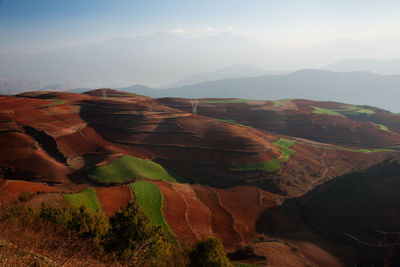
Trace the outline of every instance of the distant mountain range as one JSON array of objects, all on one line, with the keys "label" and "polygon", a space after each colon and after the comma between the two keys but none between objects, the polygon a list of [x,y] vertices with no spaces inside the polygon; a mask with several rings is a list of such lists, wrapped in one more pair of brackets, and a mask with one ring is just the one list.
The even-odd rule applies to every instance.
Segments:
[{"label": "distant mountain range", "polygon": [[64,90],[67,88],[63,85],[59,84],[46,84],[42,82],[36,81],[30,81],[18,80],[6,79],[0,78],[0,94],[4,94],[11,95],[17,94],[23,92],[35,90],[41,90],[46,91],[44,90],[60,91]]},{"label": "distant mountain range", "polygon": [[366,104],[390,110],[396,112],[400,112],[400,105],[398,101],[400,98],[400,75],[380,75],[369,72],[335,72],[323,70],[301,70],[292,73],[280,75],[268,75],[236,79],[226,79],[192,85],[163,89],[156,89],[138,85],[130,87],[120,88],[122,90],[155,97],[175,97],[198,98],[231,98],[264,99],[303,98],[317,100],[329,100],[357,104]]},{"label": "distant mountain range", "polygon": [[182,86],[198,84],[203,82],[214,81],[224,79],[250,77],[259,76],[269,74],[281,74],[285,71],[277,71],[273,72],[264,70],[264,69],[245,64],[237,64],[239,65],[234,65],[213,71],[191,75],[184,78],[175,83],[163,87],[166,88],[177,87]]},{"label": "distant mountain range", "polygon": [[345,72],[356,71],[371,71],[377,73],[377,74],[388,75],[400,74],[400,58],[395,59],[351,59],[339,61],[324,67],[324,69],[328,70]]},{"label": "distant mountain range", "polygon": [[[334,62],[351,58],[400,58],[400,36],[390,36],[360,40],[346,39],[338,40],[309,47],[297,48],[291,48],[274,46],[246,37],[225,33],[215,36],[200,38],[184,38],[172,34],[156,33],[152,35],[132,38],[118,38],[103,42],[65,48],[34,54],[12,54],[0,55],[0,77],[16,80],[23,80],[42,81],[47,84],[70,84],[76,87],[88,87],[92,88],[107,87],[121,87],[133,84],[145,84],[156,87],[164,87],[168,85],[181,86],[211,80],[227,78],[240,78],[236,75],[242,70],[241,77],[248,76],[261,75],[260,70],[295,70],[307,68],[320,68]],[[240,64],[245,64],[258,67],[261,69],[225,69],[222,74],[212,71]],[[206,73],[199,76],[198,73]]]}]

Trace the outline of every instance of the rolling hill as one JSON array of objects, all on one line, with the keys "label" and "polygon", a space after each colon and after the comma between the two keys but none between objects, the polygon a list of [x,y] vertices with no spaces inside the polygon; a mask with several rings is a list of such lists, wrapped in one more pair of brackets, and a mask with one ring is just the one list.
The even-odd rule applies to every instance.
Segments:
[{"label": "rolling hill", "polygon": [[[374,184],[379,173],[398,175],[393,158],[398,157],[400,140],[400,116],[375,107],[297,99],[265,100],[203,98],[198,100],[197,115],[192,114],[192,99],[178,98],[155,98],[109,89],[98,89],[83,94],[42,91],[24,93],[16,96],[0,96],[0,205],[19,200],[22,193],[31,192],[24,197],[28,207],[39,208],[41,201],[48,201],[62,208],[69,203],[85,203],[94,209],[100,209],[108,216],[128,202],[137,200],[152,214],[154,223],[160,221],[181,242],[196,240],[211,234],[222,239],[225,247],[232,253],[243,244],[251,245],[259,258],[247,259],[250,263],[269,264],[285,264],[289,266],[350,266],[366,260],[355,252],[360,248],[342,239],[334,239],[323,227],[347,227],[347,213],[342,215],[340,209],[332,201],[336,193],[343,202],[352,193],[355,197],[348,209],[359,206],[354,187],[375,192],[376,186],[352,174],[363,169]],[[356,177],[347,191],[342,191],[342,177]],[[397,214],[393,209],[381,210],[390,222],[397,220]],[[314,219],[323,214],[325,205],[333,213],[323,221]],[[387,195],[387,207],[394,207],[397,203],[393,195]],[[320,188],[328,188],[330,198],[321,199]],[[382,194],[393,180],[388,180],[377,193]],[[153,196],[148,204],[144,193],[147,189]],[[338,222],[332,226],[325,222]],[[358,217],[353,221],[361,223]]]},{"label": "rolling hill", "polygon": [[223,98],[228,96],[237,98],[267,100],[291,98],[298,98],[322,101],[333,101],[363,105],[368,105],[390,110],[394,112],[400,112],[400,109],[395,99],[399,98],[398,89],[400,82],[400,75],[380,75],[369,72],[362,71],[352,72],[336,72],[324,70],[315,70],[307,69],[279,75],[268,75],[235,79],[226,79],[179,87],[164,89],[137,88],[131,92],[147,95],[154,97],[176,97],[199,98]]}]

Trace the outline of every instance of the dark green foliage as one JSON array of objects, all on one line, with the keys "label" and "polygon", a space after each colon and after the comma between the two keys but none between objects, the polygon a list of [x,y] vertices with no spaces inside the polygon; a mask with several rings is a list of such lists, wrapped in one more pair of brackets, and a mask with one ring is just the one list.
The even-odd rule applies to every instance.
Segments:
[{"label": "dark green foliage", "polygon": [[208,239],[197,241],[190,250],[188,254],[190,261],[189,266],[194,267],[220,267],[225,266],[229,267],[234,266],[230,262],[226,255],[226,253],[222,243],[219,239],[213,238],[208,238]]},{"label": "dark green foliage", "polygon": [[30,200],[35,195],[29,192],[23,192],[18,196],[18,200],[21,202],[26,202]]},{"label": "dark green foliage", "polygon": [[42,203],[42,205],[39,216],[43,220],[52,222],[54,224],[63,226],[78,233],[81,237],[89,237],[93,242],[101,253],[103,250],[103,244],[104,236],[108,233],[109,227],[109,223],[107,219],[102,212],[97,211],[95,212],[90,212],[84,205],[78,208],[70,206],[62,209],[58,209],[50,206],[46,204]]},{"label": "dark green foliage", "polygon": [[106,247],[107,251],[112,253],[115,252],[122,263],[136,262],[137,263],[145,263],[154,266],[162,265],[163,262],[171,256],[171,243],[169,242],[167,234],[163,231],[162,227],[157,225],[150,225],[150,219],[141,209],[136,203],[129,203],[127,207],[116,212],[114,216],[110,220],[111,229],[106,240],[107,245]]}]

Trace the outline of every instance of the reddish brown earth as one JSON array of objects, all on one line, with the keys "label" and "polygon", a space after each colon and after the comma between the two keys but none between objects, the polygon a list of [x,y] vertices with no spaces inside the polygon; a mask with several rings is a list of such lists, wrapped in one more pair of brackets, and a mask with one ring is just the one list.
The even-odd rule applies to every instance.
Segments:
[{"label": "reddish brown earth", "polygon": [[[280,107],[269,101],[251,101],[247,103],[219,104],[199,103],[198,115],[192,115],[190,100],[169,98],[157,99],[106,89],[107,99],[102,98],[103,90],[97,90],[82,94],[51,92],[31,92],[22,94],[17,97],[0,96],[0,180],[5,177],[6,183],[0,183],[0,204],[17,199],[21,192],[69,190],[75,192],[93,182],[87,176],[87,170],[96,165],[104,165],[122,155],[130,155],[145,159],[150,159],[174,171],[194,185],[153,181],[162,191],[164,199],[163,213],[172,230],[181,241],[198,239],[212,235],[222,238],[224,245],[231,251],[242,243],[254,245],[259,253],[266,256],[271,266],[304,266],[311,264],[322,266],[339,266],[343,263],[354,264],[354,255],[339,257],[343,248],[307,235],[296,238],[278,233],[283,240],[266,242],[262,235],[266,233],[263,219],[273,217],[269,225],[292,232],[305,229],[297,210],[288,212],[277,208],[288,199],[301,196],[345,173],[365,169],[394,156],[397,152],[362,153],[339,150],[337,145],[359,148],[385,147],[400,144],[400,117],[379,109],[367,107],[374,110],[376,114],[361,116],[335,116],[312,114],[313,106],[332,109],[347,108],[347,104],[301,100],[285,100]],[[290,148],[296,152],[275,173],[261,170],[241,171],[233,170],[234,164],[259,163],[281,157],[280,149],[272,143],[281,138],[292,139],[298,141]],[[96,187],[97,196],[105,212],[109,216],[132,200],[132,195],[128,186]],[[36,194],[26,205],[37,208],[40,202],[47,200],[61,207],[66,204],[60,193]],[[231,119],[254,128],[217,121],[212,118]],[[376,123],[387,125],[392,132],[388,133],[379,129]],[[390,210],[390,217],[394,221],[400,218],[395,210]],[[46,106],[59,100],[65,100],[62,104]],[[10,181],[19,178],[30,182]],[[38,182],[44,182],[57,186],[51,186]],[[287,214],[293,216],[287,220]]]},{"label": "reddish brown earth", "polygon": [[[334,116],[313,114],[314,109],[313,106],[330,109],[345,109],[351,105],[335,102],[315,101],[296,99],[281,101],[283,106],[274,106],[272,102],[268,101],[252,101],[245,103],[231,103],[227,104],[219,103],[208,103],[200,102],[198,109],[198,114],[210,117],[227,119],[231,119],[243,124],[251,126],[255,128],[322,142],[348,146],[373,147],[383,147],[387,145],[396,144],[400,143],[400,128],[399,117],[392,113],[379,109],[371,107],[365,107],[373,110],[376,114],[361,116]],[[174,108],[189,112],[191,111],[190,99],[172,98],[163,98],[158,100],[159,102]],[[392,130],[392,134],[382,131],[374,123],[384,124]]]},{"label": "reddish brown earth", "polygon": [[[261,197],[261,193],[259,189],[255,187],[249,187],[239,186],[227,190],[217,189],[213,189],[218,195],[221,203],[225,209],[229,211],[234,219],[235,227],[239,232],[244,241],[249,241],[257,235],[256,230],[256,222],[259,216],[261,215],[265,208],[262,203]],[[237,199],[240,198],[240,201]]]},{"label": "reddish brown earth", "polygon": [[95,188],[97,198],[105,214],[110,217],[110,216],[114,215],[115,211],[126,206],[129,202],[133,200],[131,196],[130,188],[127,186],[116,186],[112,187],[101,188],[99,187]]},{"label": "reddish brown earth", "polygon": [[193,187],[196,193],[196,196],[210,209],[211,213],[211,225],[214,235],[222,239],[225,247],[230,248],[234,248],[240,243],[244,241],[242,237],[235,227],[234,219],[232,215],[227,209],[222,206],[220,201],[217,195],[211,188],[194,185]]},{"label": "reddish brown earth", "polygon": [[188,212],[187,209],[188,208],[185,201],[174,189],[171,184],[161,181],[151,181],[158,186],[162,193],[163,197],[163,210],[164,216],[167,222],[170,226],[173,232],[181,241],[188,242],[192,242],[197,239],[193,232],[192,227],[189,223],[187,217]]},{"label": "reddish brown earth", "polygon": [[201,201],[197,197],[195,192],[192,186],[188,184],[183,184],[173,183],[172,186],[175,191],[182,197],[185,202],[187,206],[186,215],[188,225],[195,235],[197,239],[206,238],[213,234],[211,226],[211,212],[209,208]]},{"label": "reddish brown earth", "polygon": [[12,180],[8,180],[1,184],[0,185],[0,205],[3,205],[12,201],[17,200],[19,196],[23,193],[29,193],[34,194],[38,192],[55,192],[60,190],[55,187],[44,185],[46,184],[35,182],[20,181]]}]

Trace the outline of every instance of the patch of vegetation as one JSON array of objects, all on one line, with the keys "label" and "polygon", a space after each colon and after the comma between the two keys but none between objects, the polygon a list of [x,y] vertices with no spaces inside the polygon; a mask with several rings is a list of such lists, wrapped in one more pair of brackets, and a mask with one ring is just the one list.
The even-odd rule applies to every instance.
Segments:
[{"label": "patch of vegetation", "polygon": [[223,119],[213,118],[211,119],[215,120],[231,124],[237,125],[239,126],[248,128],[252,128],[251,126],[247,126],[239,123],[234,120],[230,119]]},{"label": "patch of vegetation", "polygon": [[189,251],[188,254],[190,262],[189,267],[217,266],[226,267],[233,267],[232,263],[228,259],[224,248],[221,241],[215,238],[208,238],[208,239],[197,241],[192,247]]},{"label": "patch of vegetation", "polygon": [[252,100],[244,99],[239,99],[235,98],[237,99],[227,99],[211,100],[205,100],[199,101],[203,103],[217,104],[221,104],[238,103],[246,103]]},{"label": "patch of vegetation", "polygon": [[280,139],[274,142],[273,144],[279,147],[280,147],[280,152],[282,156],[280,159],[274,158],[266,162],[257,163],[235,164],[235,167],[230,169],[232,170],[239,171],[255,171],[257,170],[269,172],[274,172],[279,170],[281,166],[281,163],[288,161],[291,155],[292,155],[296,152],[288,147],[291,147],[295,142],[296,141],[287,139],[281,138]]},{"label": "patch of vegetation", "polygon": [[62,104],[66,102],[65,100],[53,99],[47,99],[45,100],[52,101],[57,101],[55,102],[43,105],[40,107],[48,107]]},{"label": "patch of vegetation", "polygon": [[154,184],[150,182],[144,180],[140,180],[130,184],[130,186],[134,194],[135,200],[138,204],[150,218],[150,223],[153,225],[160,225],[164,230],[168,232],[173,236],[172,232],[169,226],[166,222],[163,215],[162,211],[163,201],[162,194],[158,187]]},{"label": "patch of vegetation", "polygon": [[92,168],[88,172],[88,176],[94,180],[98,182],[105,183],[122,183],[131,180],[141,178],[145,178],[157,180],[163,180],[169,182],[177,182],[176,175],[170,171],[158,164],[149,160],[145,160],[131,156],[126,155],[119,158],[104,166],[100,166]]},{"label": "patch of vegetation", "polygon": [[[353,152],[366,153],[385,152],[396,152],[396,145],[392,146],[388,146],[388,147],[392,147],[395,149],[387,148],[354,148],[339,146],[328,146],[314,145],[312,146],[324,149],[335,149],[348,151]],[[400,149],[400,146],[399,147]]]},{"label": "patch of vegetation", "polygon": [[396,150],[384,148],[378,148],[364,149],[366,148],[359,149],[344,147],[338,146],[335,148],[342,150],[354,152],[368,153],[383,152],[393,152]]},{"label": "patch of vegetation", "polygon": [[290,156],[294,154],[296,152],[288,147],[291,147],[296,141],[288,139],[280,138],[280,139],[274,142],[273,144],[280,147],[281,149],[280,151],[283,157],[284,158],[280,161],[283,162],[285,162],[289,160]]},{"label": "patch of vegetation", "polygon": [[[78,260],[84,261],[90,258],[103,263],[101,266],[184,266],[185,256],[182,250],[175,245],[161,226],[151,225],[150,219],[142,209],[136,203],[130,203],[124,208],[119,210],[108,220],[103,213],[90,211],[83,206],[79,207],[68,206],[61,209],[43,203],[39,212],[18,206],[0,207],[0,221],[2,229],[7,225],[18,228],[19,233],[23,229],[31,231],[30,238],[34,238],[33,234],[38,233],[38,229],[47,229],[41,234],[52,235],[51,244],[42,244],[49,249],[55,248],[57,256],[60,251],[63,255],[78,256]],[[2,249],[0,242],[0,262],[1,264]]]},{"label": "patch of vegetation", "polygon": [[89,210],[93,212],[97,211],[97,210],[101,211],[101,207],[98,201],[95,190],[92,188],[87,188],[75,194],[65,194],[63,195],[68,204],[74,207],[77,207],[84,206]]},{"label": "patch of vegetation", "polygon": [[21,202],[26,202],[32,199],[35,194],[34,194],[30,192],[23,192],[18,196],[18,200]]},{"label": "patch of vegetation", "polygon": [[334,116],[344,115],[349,116],[369,115],[375,114],[376,113],[372,110],[356,106],[350,106],[344,109],[328,109],[314,106],[310,106],[315,110],[311,113],[318,114],[324,114]]},{"label": "patch of vegetation", "polygon": [[391,133],[391,132],[388,128],[388,127],[382,124],[378,124],[378,125],[380,129],[380,130]]},{"label": "patch of vegetation", "polygon": [[324,114],[328,115],[335,116],[341,115],[342,114],[333,110],[322,108],[314,106],[310,106],[315,109],[314,110],[312,113],[321,115]]},{"label": "patch of vegetation", "polygon": [[62,209],[55,208],[42,202],[39,218],[51,222],[56,225],[62,226],[77,233],[81,236],[90,238],[98,251],[102,253],[104,249],[104,239],[110,228],[109,223],[104,214],[99,209],[93,212],[83,205],[79,207],[73,206],[68,206]]},{"label": "patch of vegetation", "polygon": [[282,107],[283,106],[283,102],[281,101],[271,101],[273,102],[273,106],[276,107]]},{"label": "patch of vegetation", "polygon": [[127,207],[116,212],[114,216],[110,218],[110,230],[107,236],[106,243],[106,251],[117,253],[118,259],[124,264],[129,264],[129,266],[142,266],[142,264],[153,266],[161,266],[166,264],[166,261],[171,260],[172,250],[172,246],[167,235],[161,226],[151,224],[151,220],[141,208],[140,206],[135,203],[129,203]]},{"label": "patch of vegetation", "polygon": [[280,169],[280,161],[274,158],[266,162],[252,163],[239,164],[235,164],[235,168],[231,168],[231,170],[238,171],[257,171],[257,170],[269,172],[274,172]]}]

